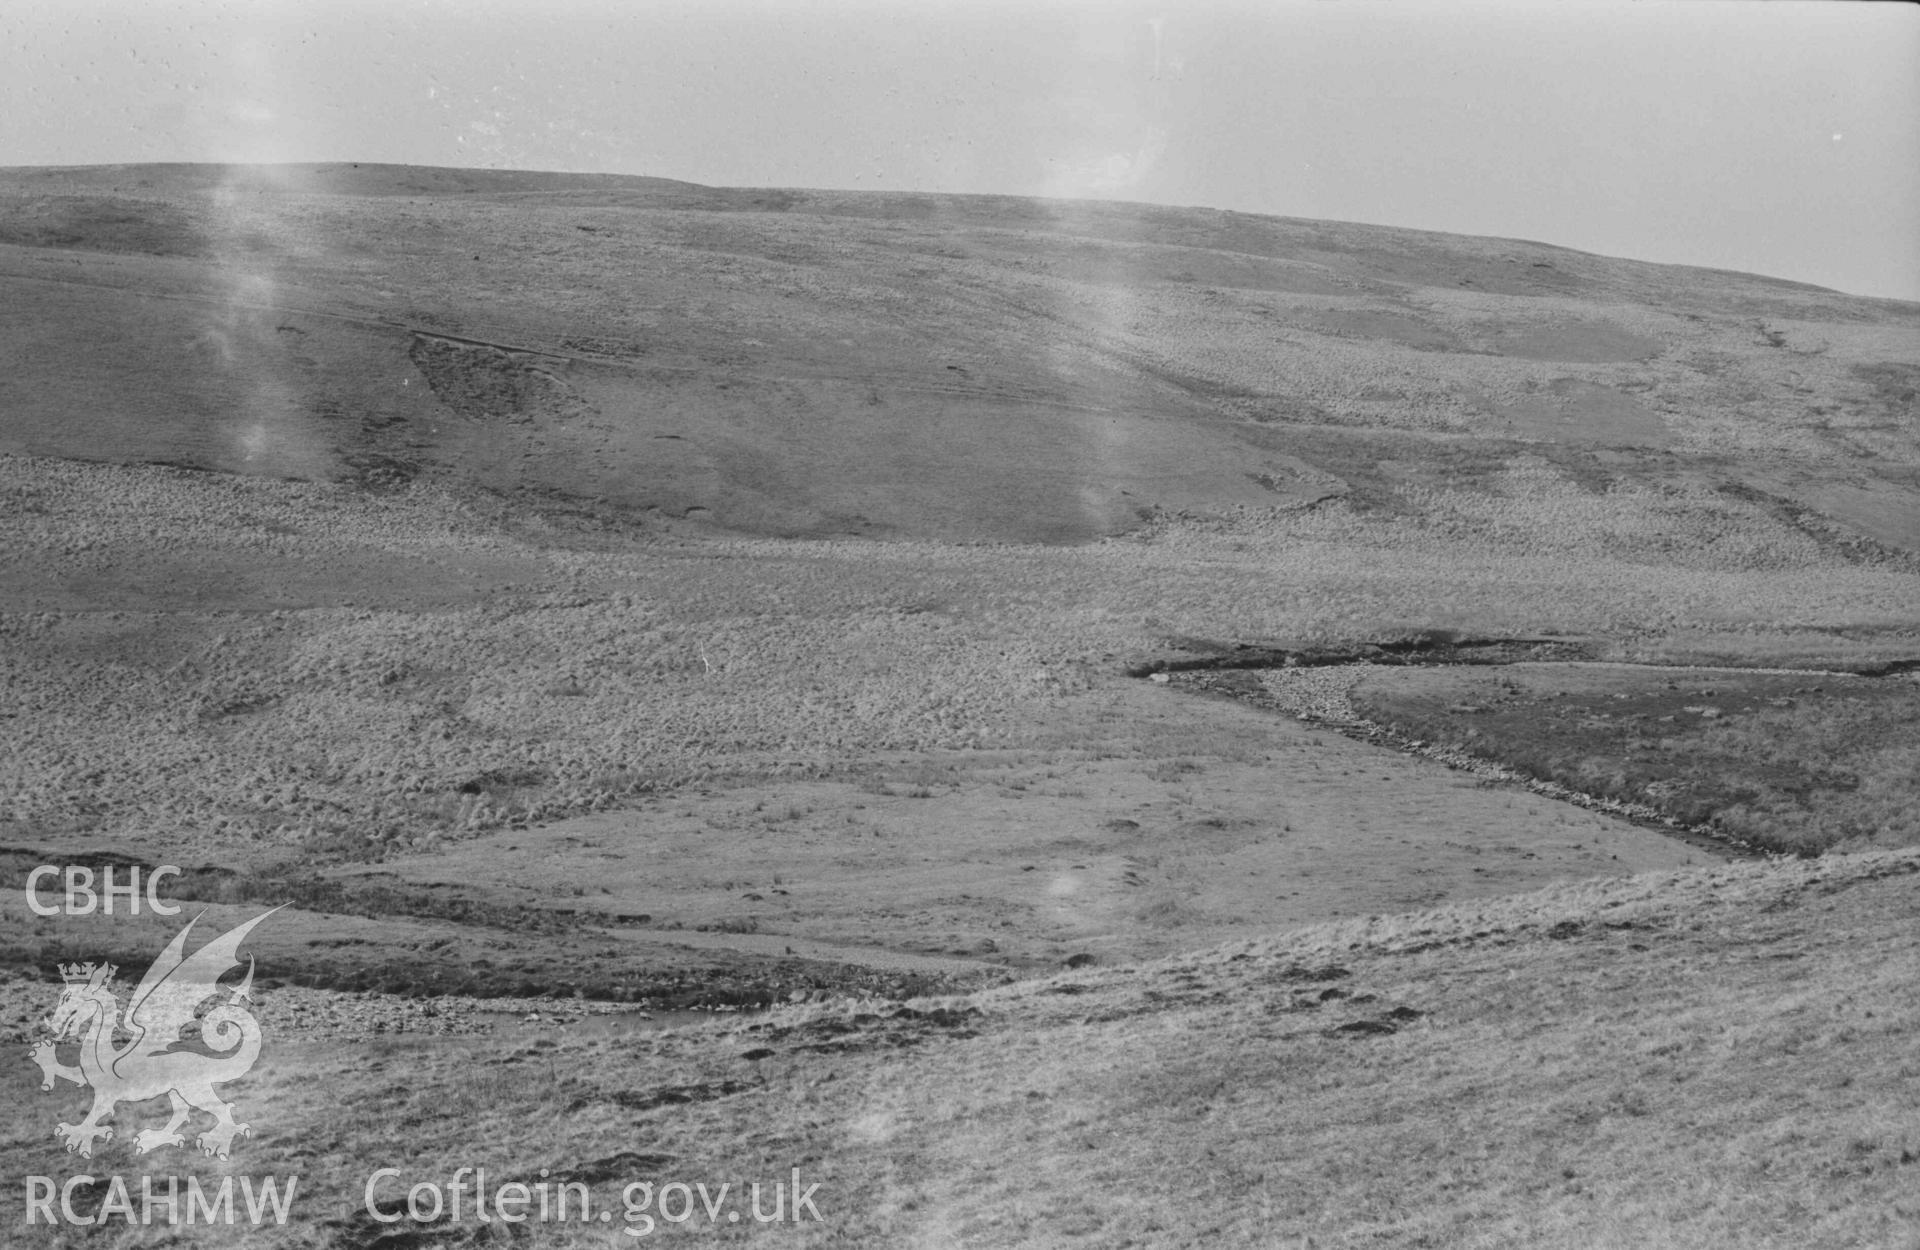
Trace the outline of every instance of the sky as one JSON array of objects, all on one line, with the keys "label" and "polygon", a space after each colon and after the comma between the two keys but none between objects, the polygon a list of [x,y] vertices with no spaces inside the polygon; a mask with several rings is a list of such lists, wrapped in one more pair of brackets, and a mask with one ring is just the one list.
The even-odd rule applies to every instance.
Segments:
[{"label": "sky", "polygon": [[720,185],[946,191],[1136,200],[1530,239],[1604,254],[1764,273],[1862,294],[1920,300],[1920,5],[1834,0],[1162,0],[891,0],[0,0],[0,165],[213,161],[359,161],[646,174]]}]

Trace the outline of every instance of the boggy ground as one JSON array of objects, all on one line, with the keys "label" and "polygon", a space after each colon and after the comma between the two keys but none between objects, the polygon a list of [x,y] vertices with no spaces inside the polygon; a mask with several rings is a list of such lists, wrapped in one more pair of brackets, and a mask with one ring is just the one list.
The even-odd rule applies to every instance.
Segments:
[{"label": "boggy ground", "polygon": [[1366,715],[1405,737],[1434,740],[1601,797],[1644,803],[1687,825],[1707,825],[1721,836],[1779,852],[1912,844],[1920,798],[1913,789],[1920,767],[1920,689],[1911,673],[1874,677],[1842,672],[1773,672],[1522,664],[1500,671],[1391,669],[1371,673],[1356,690],[1355,703]]},{"label": "boggy ground", "polygon": [[1745,665],[1595,661],[1592,639],[1437,639],[1430,633],[1400,642],[1329,651],[1187,643],[1209,655],[1145,662],[1133,670],[1153,680],[1328,724],[1351,736],[1409,749],[1491,780],[1524,782],[1534,792],[1678,830],[1724,848],[1803,854],[1913,842],[1912,814],[1920,808],[1913,744],[1920,732],[1920,660],[1852,662],[1837,648],[1828,668],[1765,669],[1751,652]]}]

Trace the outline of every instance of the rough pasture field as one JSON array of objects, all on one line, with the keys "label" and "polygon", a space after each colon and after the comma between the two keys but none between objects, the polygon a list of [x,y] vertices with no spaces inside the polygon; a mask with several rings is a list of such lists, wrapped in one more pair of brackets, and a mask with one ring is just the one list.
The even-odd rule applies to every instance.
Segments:
[{"label": "rough pasture field", "polygon": [[[183,865],[178,891],[223,927],[287,901],[257,940],[265,1010],[290,1042],[256,1078],[279,1118],[259,1157],[306,1168],[332,1204],[286,1244],[364,1245],[345,1178],[375,1141],[418,1170],[500,1117],[492,1168],[727,1177],[820,1163],[844,1215],[818,1232],[862,1244],[1156,1244],[1835,1245],[1911,1241],[1912,1071],[1890,1047],[1912,998],[1913,662],[1920,657],[1920,309],[1760,277],[1647,265],[1531,243],[1140,205],[703,187],[660,180],[343,165],[0,170],[0,885],[12,901],[35,863]],[[157,917],[43,917],[0,908],[8,1039],[29,1042],[52,999],[54,962],[143,959],[171,930]],[[1690,839],[1328,729],[1336,705],[1431,747],[1657,810],[1747,844]],[[566,1031],[597,1008],[767,1007],[651,1033]],[[1432,639],[1500,639],[1526,664],[1414,666]],[[1328,683],[1256,658],[1337,654],[1380,661]],[[38,1174],[41,1124],[0,1145],[8,1175]],[[1194,1169],[1149,1177],[1145,1151],[1170,1147]],[[51,1109],[22,1063],[6,1095]],[[1058,1201],[1120,1185],[1126,1202]]]}]

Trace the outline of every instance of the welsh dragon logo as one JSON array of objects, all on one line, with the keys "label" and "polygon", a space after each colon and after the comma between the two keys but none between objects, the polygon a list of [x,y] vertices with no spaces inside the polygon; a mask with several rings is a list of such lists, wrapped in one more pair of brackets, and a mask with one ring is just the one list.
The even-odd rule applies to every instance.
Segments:
[{"label": "welsh dragon logo", "polygon": [[[94,1089],[93,1108],[79,1124],[58,1123],[55,1132],[69,1152],[92,1158],[96,1141],[112,1139],[115,1130],[103,1124],[120,1104],[143,1102],[166,1094],[173,1113],[164,1128],[141,1130],[135,1137],[137,1154],[187,1142],[181,1131],[195,1109],[214,1116],[215,1124],[196,1138],[205,1155],[227,1159],[235,1136],[250,1136],[250,1126],[235,1121],[232,1106],[217,1095],[213,1086],[243,1077],[254,1065],[262,1043],[258,1023],[249,1011],[254,963],[249,956],[246,977],[237,987],[221,988],[218,980],[238,964],[238,946],[270,910],[185,954],[186,940],[200,917],[186,924],[155,960],[132,993],[123,1025],[111,986],[115,965],[86,963],[60,966],[65,988],[46,1024],[51,1036],[30,1048],[29,1055],[43,1072],[42,1090],[52,1090],[57,1078]],[[59,1063],[56,1048],[77,1040],[78,1064]],[[182,1035],[197,1023],[198,1038]]]}]

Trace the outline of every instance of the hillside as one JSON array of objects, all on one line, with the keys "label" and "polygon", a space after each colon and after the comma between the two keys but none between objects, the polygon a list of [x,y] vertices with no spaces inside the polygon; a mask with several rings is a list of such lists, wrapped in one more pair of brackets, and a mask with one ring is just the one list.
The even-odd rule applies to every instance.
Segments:
[{"label": "hillside", "polygon": [[[32,1107],[0,1146],[6,1176],[297,1170],[310,1195],[277,1245],[384,1245],[358,1203],[367,1158],[443,1180],[458,1167],[614,1181],[750,1181],[805,1168],[826,1213],[795,1244],[1797,1246],[1912,1244],[1914,871],[1920,821],[1920,308],[1750,275],[1642,264],[1535,243],[1132,204],[713,187],[649,178],[331,164],[0,169],[0,887],[15,900],[36,865],[182,870],[169,895],[218,931],[284,903],[249,942],[267,1051],[239,1097],[259,1126],[228,1163],[114,1139],[99,1163],[60,1156],[48,1129],[83,1103],[21,1061],[0,1069],[0,1097]],[[130,983],[182,922],[151,915],[40,915],[0,909],[0,1044],[43,1039],[61,962],[113,961]],[[392,1245],[469,1245],[471,1229],[392,1227]],[[552,1228],[535,1244],[604,1244],[608,1229]]]},{"label": "hillside", "polygon": [[1557,490],[1575,499],[1658,491],[1737,523],[1910,555],[1920,536],[1913,412],[1920,308],[1757,277],[1618,261],[1539,244],[1191,209],[949,196],[712,189],[658,179],[399,168],[158,166],[0,172],[0,277],[6,284],[5,450],[387,484],[416,478],[635,520],[688,518],[734,533],[1067,542],[1125,531],[1160,513],[1208,515],[1345,498],[1364,508],[1449,517],[1483,497]]}]

